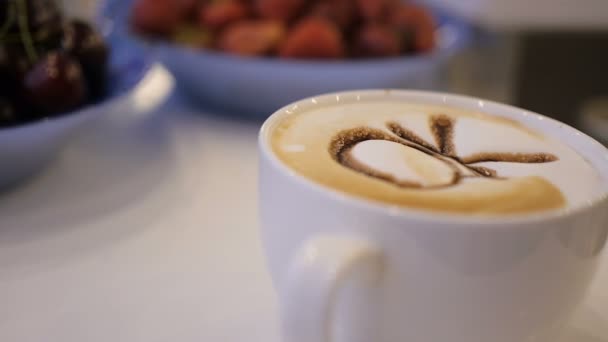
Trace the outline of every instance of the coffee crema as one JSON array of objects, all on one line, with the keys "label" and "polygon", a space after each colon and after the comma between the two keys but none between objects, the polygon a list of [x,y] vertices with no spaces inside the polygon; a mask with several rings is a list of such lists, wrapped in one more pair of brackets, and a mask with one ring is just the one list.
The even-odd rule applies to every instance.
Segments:
[{"label": "coffee crema", "polygon": [[419,209],[468,214],[493,215],[528,213],[561,208],[581,203],[595,194],[601,181],[600,176],[593,167],[569,147],[542,135],[513,120],[449,107],[405,103],[393,100],[349,103],[316,108],[289,116],[279,123],[271,136],[273,149],[281,161],[300,174],[324,186],[352,195],[390,204]]}]

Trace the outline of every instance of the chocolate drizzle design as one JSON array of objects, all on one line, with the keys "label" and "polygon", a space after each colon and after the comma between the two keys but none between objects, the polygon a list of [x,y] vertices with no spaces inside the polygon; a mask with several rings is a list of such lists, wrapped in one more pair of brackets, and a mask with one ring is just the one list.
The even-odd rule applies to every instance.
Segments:
[{"label": "chocolate drizzle design", "polygon": [[[546,163],[555,161],[559,158],[552,154],[540,152],[536,153],[498,152],[483,152],[468,156],[458,156],[454,142],[455,124],[455,119],[443,114],[429,117],[429,125],[436,145],[429,143],[412,131],[395,122],[388,122],[386,126],[389,132],[367,127],[354,128],[340,132],[331,141],[329,151],[332,157],[338,162],[344,166],[369,176],[390,182],[400,187],[433,189],[449,187],[458,184],[465,178],[483,178],[502,179],[495,170],[473,164],[486,162],[539,163]],[[443,185],[425,186],[416,182],[399,180],[391,175],[371,168],[361,163],[351,156],[349,151],[359,143],[370,140],[383,140],[398,143],[422,152],[443,162],[453,170],[453,175],[451,181]]]}]

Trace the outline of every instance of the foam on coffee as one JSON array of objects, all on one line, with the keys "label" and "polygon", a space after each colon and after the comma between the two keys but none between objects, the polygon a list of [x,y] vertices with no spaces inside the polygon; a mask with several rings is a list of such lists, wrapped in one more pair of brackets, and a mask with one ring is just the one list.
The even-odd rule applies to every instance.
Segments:
[{"label": "foam on coffee", "polygon": [[421,209],[474,214],[502,214],[534,212],[561,208],[582,203],[598,193],[602,180],[596,170],[570,147],[542,135],[513,120],[448,107],[406,103],[392,100],[341,104],[317,108],[290,116],[278,124],[272,137],[273,149],[281,160],[300,174],[323,185],[345,193],[391,204]]}]

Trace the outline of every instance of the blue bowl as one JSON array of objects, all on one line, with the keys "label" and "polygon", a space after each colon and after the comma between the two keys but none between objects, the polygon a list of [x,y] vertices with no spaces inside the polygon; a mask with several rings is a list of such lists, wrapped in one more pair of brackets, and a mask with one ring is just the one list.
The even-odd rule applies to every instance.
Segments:
[{"label": "blue bowl", "polygon": [[166,42],[150,42],[131,31],[129,21],[133,0],[106,0],[100,10],[100,15],[111,20],[116,34],[140,46],[146,46],[155,56],[161,60],[174,75],[180,89],[206,104],[239,113],[265,117],[284,105],[300,99],[324,93],[347,90],[379,88],[407,88],[441,90],[446,90],[446,68],[451,58],[467,46],[472,36],[470,27],[459,20],[439,14],[438,48],[431,54],[380,59],[325,61],[288,60],[270,58],[249,58],[201,49],[195,49]]}]

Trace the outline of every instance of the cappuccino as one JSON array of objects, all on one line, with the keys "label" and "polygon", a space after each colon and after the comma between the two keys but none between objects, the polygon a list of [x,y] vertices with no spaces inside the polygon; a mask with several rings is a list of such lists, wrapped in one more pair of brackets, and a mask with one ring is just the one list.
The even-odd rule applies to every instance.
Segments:
[{"label": "cappuccino", "polygon": [[595,168],[569,147],[535,131],[514,120],[447,106],[408,103],[396,100],[363,101],[322,106],[290,115],[278,123],[271,138],[273,150],[282,162],[299,174],[321,185],[353,196],[394,205],[425,210],[467,214],[494,215],[529,213],[576,206],[595,196],[602,187],[602,180]]}]

